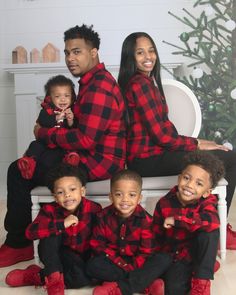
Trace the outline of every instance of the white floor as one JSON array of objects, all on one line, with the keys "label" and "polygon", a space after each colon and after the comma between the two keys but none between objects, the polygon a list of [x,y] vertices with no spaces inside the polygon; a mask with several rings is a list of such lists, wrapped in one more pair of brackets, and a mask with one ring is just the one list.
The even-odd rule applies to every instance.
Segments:
[{"label": "white floor", "polygon": [[[211,295],[236,295],[236,281],[235,277],[236,271],[236,250],[232,251],[228,250],[226,260],[224,261],[219,260],[221,264],[220,270],[215,274],[215,278],[213,282],[212,281]],[[29,262],[20,263],[12,267],[2,268],[0,270],[0,294],[3,295],[29,295],[36,294],[40,295],[46,294],[43,288],[28,287],[12,288],[8,287],[5,283],[5,277],[7,273],[11,270],[15,268],[24,268],[28,265],[33,263],[35,261],[27,261]],[[3,221],[5,213],[6,203],[2,198],[0,201],[0,243],[2,244],[4,241],[5,233],[3,227]],[[66,290],[65,293],[67,295],[92,295],[92,289],[88,288],[84,288],[79,290]],[[231,209],[229,218],[229,222],[232,224],[234,229],[236,230],[236,195]]]}]

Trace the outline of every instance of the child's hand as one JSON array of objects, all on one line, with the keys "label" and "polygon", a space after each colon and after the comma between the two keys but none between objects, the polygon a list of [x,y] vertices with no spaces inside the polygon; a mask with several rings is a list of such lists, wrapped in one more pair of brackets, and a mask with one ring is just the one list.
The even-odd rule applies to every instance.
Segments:
[{"label": "child's hand", "polygon": [[65,117],[65,111],[63,111],[59,112],[56,116],[56,119],[57,123],[63,122],[63,121]]},{"label": "child's hand", "polygon": [[67,216],[64,220],[64,224],[65,228],[69,228],[68,227],[77,225],[79,221],[77,217],[76,216],[71,214],[72,215]]},{"label": "child's hand", "polygon": [[69,108],[65,110],[65,117],[67,121],[67,124],[70,126],[74,125],[73,124],[74,119],[74,115],[71,109],[72,108]]},{"label": "child's hand", "polygon": [[165,218],[163,226],[164,226],[164,228],[168,229],[174,226],[175,225],[175,221],[174,217],[170,216],[170,217]]}]

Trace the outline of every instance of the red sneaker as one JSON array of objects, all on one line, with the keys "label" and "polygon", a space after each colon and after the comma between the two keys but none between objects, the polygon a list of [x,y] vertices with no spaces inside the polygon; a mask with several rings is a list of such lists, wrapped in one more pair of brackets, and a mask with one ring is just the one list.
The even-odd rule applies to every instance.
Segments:
[{"label": "red sneaker", "polygon": [[148,287],[149,291],[148,294],[151,295],[164,295],[164,281],[161,279],[157,279]]},{"label": "red sneaker", "polygon": [[73,166],[78,166],[78,165],[80,161],[80,157],[78,153],[74,152],[69,152],[71,153],[66,154],[64,158],[63,162],[69,164]]},{"label": "red sneaker", "polygon": [[23,156],[25,157],[20,158],[17,162],[18,169],[19,169],[21,174],[23,178],[28,179],[32,179],[35,169],[36,165],[36,161],[31,157]]},{"label": "red sneaker", "polygon": [[204,279],[202,279],[192,278],[191,287],[190,295],[210,295],[210,288],[211,284],[210,280]]},{"label": "red sneaker", "polygon": [[220,264],[218,260],[216,260],[214,266],[214,273],[218,271],[220,267]]},{"label": "red sneaker", "polygon": [[236,250],[236,232],[232,230],[232,226],[229,224],[227,224],[227,235],[226,244],[226,248],[232,250]]},{"label": "red sneaker", "polygon": [[33,246],[30,246],[22,248],[13,248],[4,244],[3,244],[0,249],[0,267],[5,267],[13,265],[19,262],[33,259],[34,255]]},{"label": "red sneaker", "polygon": [[64,289],[65,289],[64,280],[63,274],[59,272],[55,272],[49,275],[50,276],[45,277],[45,286],[44,286],[47,291],[47,294],[50,295],[63,295],[65,294]]},{"label": "red sneaker", "polygon": [[17,269],[10,271],[7,275],[5,280],[6,284],[7,284],[12,287],[27,286],[41,286],[42,284],[42,282],[39,273],[41,269],[39,266],[35,265],[31,265],[24,269]]},{"label": "red sneaker", "polygon": [[115,282],[105,282],[101,285],[103,286],[98,286],[94,288],[93,293],[93,295],[122,295],[121,290],[119,288],[117,283]]}]

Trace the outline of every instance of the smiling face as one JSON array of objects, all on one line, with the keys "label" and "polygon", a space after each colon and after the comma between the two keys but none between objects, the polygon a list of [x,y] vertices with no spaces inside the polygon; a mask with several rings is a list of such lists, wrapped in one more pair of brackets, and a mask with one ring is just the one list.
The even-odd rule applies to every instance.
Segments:
[{"label": "smiling face", "polygon": [[206,198],[211,192],[211,187],[212,187],[209,173],[205,170],[198,166],[194,165],[190,165],[185,168],[185,170],[179,175],[178,182],[178,190],[177,197],[182,205],[185,206],[189,204],[196,203],[198,199],[202,197]]},{"label": "smiling face", "polygon": [[135,54],[136,66],[138,70],[146,75],[150,75],[150,74],[154,67],[157,59],[157,56],[155,50],[151,41],[146,37],[138,37],[136,41]]},{"label": "smiling face", "polygon": [[68,176],[70,177],[62,177],[55,181],[53,194],[57,203],[62,207],[69,211],[71,213],[72,213],[76,210],[79,205],[81,201],[82,196],[86,195],[85,194],[85,186],[84,188],[78,179],[79,178]]},{"label": "smiling face", "polygon": [[120,179],[115,182],[112,187],[111,193],[110,193],[109,197],[111,201],[121,217],[126,218],[130,216],[135,210],[135,209],[140,202],[142,197],[141,192],[141,187],[140,187],[135,180]]},{"label": "smiling face", "polygon": [[72,102],[72,94],[71,87],[69,86],[52,86],[50,92],[50,96],[53,103],[56,107],[62,110],[64,110],[71,106]]},{"label": "smiling face", "polygon": [[80,77],[89,71],[99,62],[98,59],[98,53],[96,48],[92,48],[88,43],[86,43],[84,39],[79,38],[77,39],[70,39],[66,41],[65,42],[65,50],[64,48],[65,58],[66,64],[68,68],[72,75],[76,77]]}]

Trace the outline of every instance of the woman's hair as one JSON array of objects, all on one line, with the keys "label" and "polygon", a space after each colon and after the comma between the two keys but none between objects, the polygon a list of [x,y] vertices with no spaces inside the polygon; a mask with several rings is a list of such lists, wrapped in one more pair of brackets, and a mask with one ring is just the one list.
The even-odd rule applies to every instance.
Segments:
[{"label": "woman's hair", "polygon": [[89,26],[88,26],[84,24],[81,26],[76,26],[71,28],[64,32],[64,41],[70,40],[73,39],[84,39],[86,43],[87,43],[93,48],[97,48],[95,49],[99,50],[100,42],[100,38],[98,34],[98,33],[93,30],[93,25]]},{"label": "woman's hair", "polygon": [[51,91],[53,87],[58,86],[69,86],[71,89],[72,102],[74,102],[76,99],[76,94],[74,88],[75,86],[72,80],[68,78],[63,75],[58,75],[50,78],[47,82],[44,87],[46,95],[46,96],[50,96],[51,95]]},{"label": "woman's hair", "polygon": [[164,97],[164,93],[161,81],[160,72],[160,61],[157,49],[155,44],[153,40],[147,33],[143,32],[135,32],[126,37],[126,38],[123,43],[122,47],[120,65],[119,73],[118,78],[118,83],[121,88],[123,95],[125,94],[126,87],[131,77],[136,73],[137,69],[135,57],[135,53],[136,41],[138,38],[143,37],[148,38],[151,42],[156,54],[157,58],[156,63],[151,73],[151,74],[155,79],[157,83],[159,90]]},{"label": "woman's hair", "polygon": [[216,156],[209,152],[207,151],[198,150],[191,152],[187,153],[185,157],[184,158],[182,166],[182,171],[186,169],[187,166],[194,165],[200,167],[209,173],[211,181],[212,187],[212,188],[216,187],[217,184],[220,179],[224,177],[225,173],[225,170],[223,162]]}]

